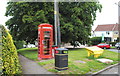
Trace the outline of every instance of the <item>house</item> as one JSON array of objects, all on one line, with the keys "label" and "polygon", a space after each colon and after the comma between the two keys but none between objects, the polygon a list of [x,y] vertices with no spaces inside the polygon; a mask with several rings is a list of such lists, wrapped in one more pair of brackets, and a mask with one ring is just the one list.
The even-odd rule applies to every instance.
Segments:
[{"label": "house", "polygon": [[118,24],[105,24],[103,25],[98,25],[94,31],[94,36],[97,37],[101,37],[103,35],[107,40],[105,41],[112,41],[112,42],[116,41],[119,36],[118,28]]}]

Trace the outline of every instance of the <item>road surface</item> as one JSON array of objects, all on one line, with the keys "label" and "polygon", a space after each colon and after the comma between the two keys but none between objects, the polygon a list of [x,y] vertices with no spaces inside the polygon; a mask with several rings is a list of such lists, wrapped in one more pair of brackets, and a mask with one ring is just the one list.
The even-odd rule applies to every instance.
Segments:
[{"label": "road surface", "polygon": [[120,50],[116,49],[107,49],[107,50],[120,53]]}]

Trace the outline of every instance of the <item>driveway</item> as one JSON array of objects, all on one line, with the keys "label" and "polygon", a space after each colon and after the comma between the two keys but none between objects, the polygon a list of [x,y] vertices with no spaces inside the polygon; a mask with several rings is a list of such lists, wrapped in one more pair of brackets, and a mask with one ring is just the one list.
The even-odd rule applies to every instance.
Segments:
[{"label": "driveway", "polygon": [[120,50],[116,49],[107,49],[107,50],[115,52],[120,53]]}]

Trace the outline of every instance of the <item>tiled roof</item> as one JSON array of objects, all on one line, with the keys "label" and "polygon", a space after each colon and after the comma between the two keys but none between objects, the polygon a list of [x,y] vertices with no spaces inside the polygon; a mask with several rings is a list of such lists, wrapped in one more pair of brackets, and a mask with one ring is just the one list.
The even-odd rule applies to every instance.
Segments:
[{"label": "tiled roof", "polygon": [[97,31],[118,31],[118,24],[107,24],[105,25],[98,25],[96,29],[94,30]]}]

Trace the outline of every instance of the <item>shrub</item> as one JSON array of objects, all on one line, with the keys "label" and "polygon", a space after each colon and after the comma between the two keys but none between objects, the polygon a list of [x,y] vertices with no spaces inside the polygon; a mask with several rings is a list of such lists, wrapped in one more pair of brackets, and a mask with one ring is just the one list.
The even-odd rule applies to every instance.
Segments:
[{"label": "shrub", "polygon": [[25,41],[14,41],[14,43],[17,49],[19,49],[23,48],[23,46],[25,43]]},{"label": "shrub", "polygon": [[118,36],[116,42],[119,42],[120,40],[120,38]]},{"label": "shrub", "polygon": [[108,44],[112,44],[112,46],[115,46],[116,42],[111,42]]},{"label": "shrub", "polygon": [[101,43],[101,41],[102,37],[94,37],[90,39],[90,41],[92,45],[96,45],[100,43]]},{"label": "shrub", "polygon": [[3,75],[19,74],[21,73],[21,70],[19,62],[17,53],[16,48],[14,45],[12,38],[8,31],[6,30],[4,26],[0,25],[0,26],[2,29],[2,59],[3,67],[2,65]]}]

